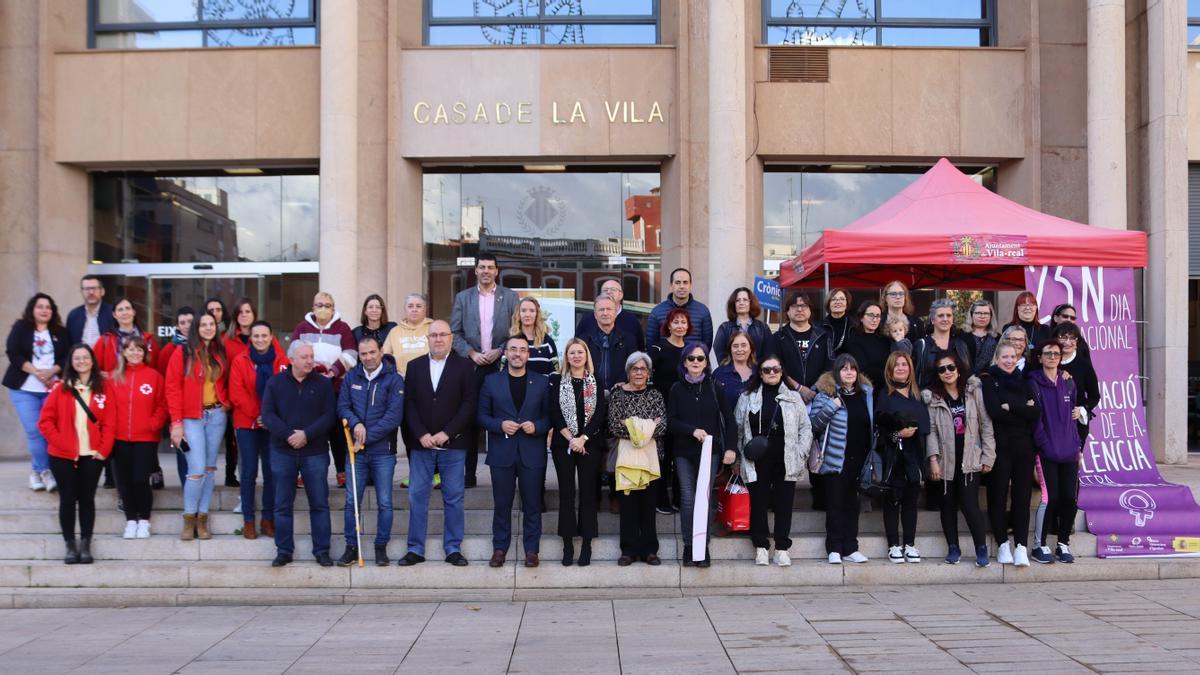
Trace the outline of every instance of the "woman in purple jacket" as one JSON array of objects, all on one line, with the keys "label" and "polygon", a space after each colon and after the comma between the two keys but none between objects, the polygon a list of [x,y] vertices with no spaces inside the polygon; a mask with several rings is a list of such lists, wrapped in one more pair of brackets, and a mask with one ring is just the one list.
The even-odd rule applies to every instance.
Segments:
[{"label": "woman in purple jacket", "polygon": [[[1061,342],[1049,340],[1038,345],[1033,354],[1042,367],[1030,374],[1030,381],[1042,413],[1034,428],[1035,446],[1041,465],[1046,502],[1045,524],[1031,556],[1039,563],[1052,563],[1056,557],[1059,562],[1070,563],[1075,560],[1069,550],[1069,539],[1076,515],[1080,450],[1080,442],[1077,421],[1083,413],[1083,408],[1078,405],[1075,381],[1067,378],[1059,366],[1062,355]],[[1049,530],[1057,533],[1057,544],[1053,557],[1046,543],[1046,534]]]}]

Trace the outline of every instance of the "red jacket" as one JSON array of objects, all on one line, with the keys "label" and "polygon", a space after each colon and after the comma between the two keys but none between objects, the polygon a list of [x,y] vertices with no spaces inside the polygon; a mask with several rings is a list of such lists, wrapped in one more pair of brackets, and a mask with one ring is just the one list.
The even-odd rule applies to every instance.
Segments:
[{"label": "red jacket", "polygon": [[165,378],[170,361],[174,353],[180,347],[169,339],[158,351],[154,364],[156,368]]},{"label": "red jacket", "polygon": [[116,408],[115,440],[127,442],[156,442],[160,440],[162,429],[168,420],[165,386],[162,375],[155,369],[143,364],[127,366],[124,373],[124,380],[120,382],[113,380],[114,396]]},{"label": "red jacket", "polygon": [[[107,375],[115,370],[118,364],[120,355],[119,338],[115,332],[107,332],[100,337],[93,347],[96,359],[96,367]],[[143,332],[142,336],[147,345],[147,353],[145,357],[145,363],[153,367],[157,351],[153,336],[148,332]]]},{"label": "red jacket", "polygon": [[[180,422],[184,419],[200,419],[203,415],[203,366],[198,361],[193,364],[192,371],[186,378],[184,374],[185,350],[177,349],[170,359],[165,380],[167,401],[171,423]],[[228,364],[224,363],[222,369],[221,376],[214,382],[218,401],[224,406],[230,406],[227,388]]]},{"label": "red jacket", "polygon": [[[256,388],[257,376],[255,367],[248,350],[242,352],[232,361],[228,388],[230,400],[233,406],[233,423],[235,429],[250,429],[257,428],[256,421],[260,414],[261,401],[258,397]],[[273,373],[283,372],[290,363],[285,353],[276,343],[274,347],[276,356],[272,368]]]},{"label": "red jacket", "polygon": [[223,337],[224,349],[231,365],[239,354],[246,352],[249,348],[248,342],[243,342],[240,337],[227,335]]},{"label": "red jacket", "polygon": [[[72,392],[60,381],[51,390],[41,411],[38,426],[39,430],[48,442],[48,451],[51,456],[74,461],[79,459],[79,447],[75,424],[75,414],[78,404]],[[113,447],[116,422],[116,407],[113,400],[115,395],[112,383],[105,377],[101,382],[101,392],[91,394],[88,404],[98,421],[87,420],[91,449],[105,459],[109,456]]]}]

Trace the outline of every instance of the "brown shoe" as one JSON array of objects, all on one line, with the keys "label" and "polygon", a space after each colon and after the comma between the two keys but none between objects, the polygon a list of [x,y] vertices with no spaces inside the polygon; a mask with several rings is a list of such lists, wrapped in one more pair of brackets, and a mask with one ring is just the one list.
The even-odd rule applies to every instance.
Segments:
[{"label": "brown shoe", "polygon": [[274,537],[275,531],[273,520],[266,519],[262,519],[260,525],[260,532],[265,537]]},{"label": "brown shoe", "polygon": [[200,513],[196,515],[196,538],[203,540],[208,540],[212,538],[210,530],[209,532],[208,523],[209,514],[205,513]]},{"label": "brown shoe", "polygon": [[257,539],[258,535],[255,529],[255,525],[254,521],[245,521],[243,529],[243,537],[248,540],[252,540]]},{"label": "brown shoe", "polygon": [[196,523],[197,519],[196,514],[189,514],[185,513],[183,516],[183,523],[180,535],[180,539],[184,541],[190,541],[194,539],[196,534]]},{"label": "brown shoe", "polygon": [[530,552],[526,554],[524,565],[525,567],[530,568],[539,567],[539,562],[538,553],[534,552]]},{"label": "brown shoe", "polygon": [[495,550],[489,562],[489,566],[495,568],[501,567],[505,564],[506,552],[502,550]]}]

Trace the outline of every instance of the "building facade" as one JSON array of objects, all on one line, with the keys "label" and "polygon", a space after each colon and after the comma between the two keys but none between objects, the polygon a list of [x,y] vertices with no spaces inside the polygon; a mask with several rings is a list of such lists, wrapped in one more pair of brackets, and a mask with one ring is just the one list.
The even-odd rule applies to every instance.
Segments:
[{"label": "building facade", "polygon": [[[447,316],[453,293],[473,283],[470,264],[480,250],[497,253],[507,287],[574,289],[577,301],[590,300],[604,280],[620,279],[632,310],[643,311],[666,294],[663,271],[686,265],[694,272],[696,294],[721,317],[727,295],[813,242],[824,229],[843,226],[881,203],[945,156],[1001,195],[1050,214],[1107,227],[1143,229],[1149,234],[1150,266],[1141,274],[1145,391],[1155,456],[1166,462],[1186,462],[1190,392],[1184,364],[1200,357],[1200,332],[1196,328],[1200,264],[1189,264],[1188,162],[1200,161],[1200,54],[1187,51],[1200,26],[1200,3],[1164,0],[194,0],[5,0],[0,7],[0,279],[6,290],[2,311],[13,317],[39,288],[55,296],[63,312],[79,302],[78,278],[89,271],[105,278],[109,298],[129,296],[150,329],[169,336],[176,308],[208,298],[251,298],[281,331],[303,316],[317,287],[332,292],[345,319],[356,326],[362,297],[379,291],[398,313],[406,292],[428,291],[434,316]],[[1000,313],[1011,311],[1011,295],[1000,294]]]}]

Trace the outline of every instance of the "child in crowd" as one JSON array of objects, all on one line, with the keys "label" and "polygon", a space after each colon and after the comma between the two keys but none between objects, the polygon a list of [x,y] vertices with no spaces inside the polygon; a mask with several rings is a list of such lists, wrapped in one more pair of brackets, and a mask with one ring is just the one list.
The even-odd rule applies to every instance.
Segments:
[{"label": "child in crowd", "polygon": [[885,325],[886,332],[892,341],[892,351],[901,351],[911,354],[913,345],[907,336],[909,325],[905,318],[893,316],[888,318]]}]

